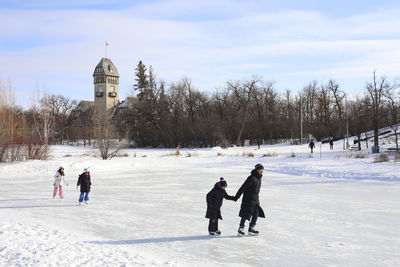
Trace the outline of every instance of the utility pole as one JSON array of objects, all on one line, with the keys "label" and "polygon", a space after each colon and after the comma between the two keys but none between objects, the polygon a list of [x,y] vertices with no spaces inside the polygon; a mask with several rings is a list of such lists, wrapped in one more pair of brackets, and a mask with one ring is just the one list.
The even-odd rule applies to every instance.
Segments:
[{"label": "utility pole", "polygon": [[303,114],[302,101],[302,97],[300,97],[300,144],[303,144]]},{"label": "utility pole", "polygon": [[349,113],[348,107],[347,96],[345,99],[345,110],[346,126],[346,144],[344,139],[343,141],[343,150],[350,148],[349,147],[349,140],[348,142],[349,134],[349,130],[348,126],[349,122],[349,118],[348,111]]},{"label": "utility pole", "polygon": [[347,117],[346,124],[346,148],[349,148],[349,130],[348,126],[349,122],[348,124],[348,119]]}]

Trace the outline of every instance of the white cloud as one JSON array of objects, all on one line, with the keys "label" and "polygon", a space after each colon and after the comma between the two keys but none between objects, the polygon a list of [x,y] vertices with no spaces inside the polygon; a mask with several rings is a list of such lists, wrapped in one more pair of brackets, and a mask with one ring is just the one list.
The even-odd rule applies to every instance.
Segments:
[{"label": "white cloud", "polygon": [[[184,1],[175,0],[153,4],[148,4],[120,10],[0,10],[1,23],[8,26],[0,28],[0,34],[7,43],[15,43],[16,47],[2,46],[0,53],[0,79],[11,77],[20,91],[34,88],[36,80],[47,85],[51,90],[71,95],[76,98],[92,98],[92,71],[104,53],[104,41],[110,41],[109,55],[117,66],[121,76],[121,91],[127,95],[132,85],[134,68],[139,60],[154,67],[159,77],[171,82],[187,74],[199,88],[210,90],[230,79],[241,79],[254,74],[277,80],[277,88],[302,87],[306,81],[328,77],[347,80],[350,75],[360,79],[368,79],[372,70],[377,69],[391,76],[399,76],[400,48],[400,10],[381,10],[374,13],[336,19],[317,12],[291,10],[275,13],[255,9],[254,5],[228,1],[214,2],[208,1],[194,5]],[[205,14],[207,9],[224,10],[222,16],[191,20],[182,18],[187,14]],[[291,77],[295,80],[279,81],[278,77]]]}]

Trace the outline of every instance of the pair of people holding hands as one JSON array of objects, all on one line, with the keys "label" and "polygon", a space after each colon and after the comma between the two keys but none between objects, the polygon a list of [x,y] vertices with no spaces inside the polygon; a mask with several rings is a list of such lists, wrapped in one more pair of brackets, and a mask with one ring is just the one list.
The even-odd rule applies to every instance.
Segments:
[{"label": "pair of people holding hands", "polygon": [[259,196],[261,185],[261,181],[264,169],[263,165],[257,164],[253,170],[252,170],[250,175],[242,185],[235,196],[228,195],[225,190],[227,186],[227,183],[224,178],[220,178],[220,181],[216,183],[214,187],[207,195],[207,209],[206,216],[209,220],[208,230],[210,235],[220,235],[221,233],[218,228],[218,220],[222,219],[221,212],[221,208],[224,198],[230,200],[237,201],[241,196],[243,194],[242,202],[239,214],[241,218],[238,231],[239,236],[245,235],[244,229],[246,220],[250,220],[250,224],[248,230],[248,234],[256,235],[260,232],[255,229],[255,227],[258,217],[265,218],[265,214],[260,205]]}]

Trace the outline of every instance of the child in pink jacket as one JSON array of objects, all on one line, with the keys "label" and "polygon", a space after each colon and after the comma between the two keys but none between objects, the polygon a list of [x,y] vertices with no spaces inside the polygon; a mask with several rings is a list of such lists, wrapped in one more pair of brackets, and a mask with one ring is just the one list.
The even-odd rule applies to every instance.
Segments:
[{"label": "child in pink jacket", "polygon": [[54,185],[53,198],[54,199],[57,194],[58,188],[59,190],[59,195],[62,200],[63,198],[63,191],[62,187],[64,183],[65,184],[68,186],[68,184],[65,178],[64,169],[61,165],[54,176],[55,179],[53,185]]}]

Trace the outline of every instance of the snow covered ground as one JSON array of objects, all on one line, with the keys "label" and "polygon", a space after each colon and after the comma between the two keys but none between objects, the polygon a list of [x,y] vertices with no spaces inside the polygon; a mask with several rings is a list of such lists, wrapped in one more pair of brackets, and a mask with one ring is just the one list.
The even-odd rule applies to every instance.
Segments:
[{"label": "snow covered ground", "polygon": [[[259,151],[254,148],[205,149],[181,150],[182,157],[171,156],[175,150],[147,149],[126,150],[127,156],[105,161],[93,156],[97,152],[88,148],[64,146],[52,147],[52,159],[45,161],[33,161],[0,165],[0,266],[7,266],[138,266],[383,266],[400,266],[400,162],[374,163],[374,155],[363,158],[350,157],[358,152],[342,151],[342,141],[337,141],[333,151],[329,151],[329,145],[317,144],[316,151],[311,157],[306,145],[298,146],[283,145],[263,146]],[[220,222],[221,238],[210,238],[207,234],[208,221],[204,218],[206,206],[205,195],[222,176],[226,178],[228,185],[227,192],[233,196],[256,163],[263,163],[265,169],[260,196],[261,204],[267,215],[266,219],[260,218],[257,225],[260,235],[255,237],[237,237],[239,202],[225,200],[221,211],[224,220]],[[90,205],[78,207],[77,177],[85,167],[91,168],[92,184]],[[65,199],[52,199],[53,174],[60,165],[64,166],[69,186],[65,188]],[[254,153],[254,158],[243,154]]]}]

